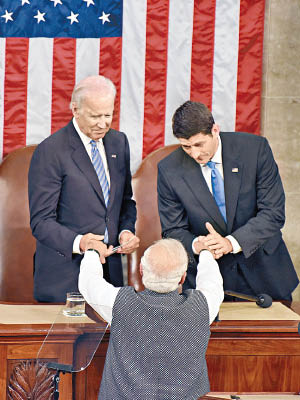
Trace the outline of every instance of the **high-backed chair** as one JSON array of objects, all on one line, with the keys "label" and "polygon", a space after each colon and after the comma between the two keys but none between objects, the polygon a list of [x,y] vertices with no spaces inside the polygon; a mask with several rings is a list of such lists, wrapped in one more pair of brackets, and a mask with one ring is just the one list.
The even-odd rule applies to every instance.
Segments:
[{"label": "high-backed chair", "polygon": [[33,292],[33,257],[35,249],[35,241],[31,233],[29,222],[29,214],[27,180],[28,171],[31,158],[36,145],[24,147],[12,152],[5,158],[0,166],[0,301],[11,302],[25,302],[34,303]]},{"label": "high-backed chair", "polygon": [[149,154],[142,162],[136,173],[134,175],[132,180],[133,192],[137,207],[136,235],[140,238],[140,246],[133,254],[128,256],[128,284],[135,287],[138,291],[143,290],[139,269],[140,260],[146,248],[156,240],[161,239],[161,227],[158,213],[157,198],[157,163],[177,148],[178,144],[163,147]]}]

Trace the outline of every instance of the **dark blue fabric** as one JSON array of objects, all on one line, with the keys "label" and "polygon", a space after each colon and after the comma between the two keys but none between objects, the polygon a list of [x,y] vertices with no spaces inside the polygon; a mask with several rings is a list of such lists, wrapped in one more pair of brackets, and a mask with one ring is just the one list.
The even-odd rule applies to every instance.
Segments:
[{"label": "dark blue fabric", "polygon": [[[123,0],[94,0],[94,4],[89,4],[81,0],[62,0],[61,3],[47,0],[30,0],[30,4],[17,0],[1,0],[0,5],[0,37],[44,37],[53,38],[57,37],[74,38],[87,38],[118,37],[122,37],[122,22]],[[67,17],[71,15],[72,11],[77,17],[78,22],[72,22]],[[39,12],[43,14],[44,21],[39,21],[34,17]],[[101,17],[105,13],[108,17],[109,21],[103,23]],[[12,20],[1,17],[7,13],[11,13]]]}]

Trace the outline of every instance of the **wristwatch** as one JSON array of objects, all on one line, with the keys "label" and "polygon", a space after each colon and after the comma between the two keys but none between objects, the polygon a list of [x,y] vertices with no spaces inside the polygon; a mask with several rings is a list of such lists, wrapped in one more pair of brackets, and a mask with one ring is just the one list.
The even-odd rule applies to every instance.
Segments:
[{"label": "wristwatch", "polygon": [[85,251],[92,251],[97,253],[100,258],[100,253],[98,252],[99,251],[93,248],[90,248]]}]

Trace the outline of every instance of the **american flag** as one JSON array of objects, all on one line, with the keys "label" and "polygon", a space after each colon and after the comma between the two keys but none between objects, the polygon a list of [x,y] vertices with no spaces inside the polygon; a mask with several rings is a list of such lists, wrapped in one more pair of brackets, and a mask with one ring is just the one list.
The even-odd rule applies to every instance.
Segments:
[{"label": "american flag", "polygon": [[86,76],[100,73],[112,79],[118,89],[113,127],[126,133],[130,142],[132,170],[136,170],[142,159],[154,149],[177,142],[172,136],[171,119],[176,108],[188,99],[204,102],[212,111],[215,119],[223,131],[244,131],[260,134],[260,110],[264,14],[265,0],[0,0],[0,159],[16,148],[31,144],[36,144],[67,123],[71,117],[69,105],[73,85]]}]

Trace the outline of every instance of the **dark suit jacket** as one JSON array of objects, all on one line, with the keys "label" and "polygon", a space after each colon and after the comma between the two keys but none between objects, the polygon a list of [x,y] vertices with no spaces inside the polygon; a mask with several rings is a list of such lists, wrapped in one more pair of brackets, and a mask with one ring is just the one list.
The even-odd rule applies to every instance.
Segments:
[{"label": "dark suit jacket", "polygon": [[240,244],[243,252],[236,254],[229,254],[222,257],[218,261],[224,281],[224,289],[233,289],[233,281],[236,277],[237,263],[255,294],[266,293],[279,300],[291,293],[298,284],[298,279],[280,231],[285,222],[285,197],[278,169],[267,141],[265,138],[249,134],[227,132],[220,134],[222,145],[222,153],[227,219],[227,225],[224,221],[213,197],[209,190],[199,165],[180,148],[175,151],[158,164],[158,204],[163,236],[177,238],[183,243],[189,253],[190,261],[187,279],[185,285],[194,287],[195,265],[195,257],[192,252],[192,242],[196,236],[208,234],[204,223],[209,221],[222,236],[231,234]]},{"label": "dark suit jacket", "polygon": [[[37,240],[34,268],[34,295],[37,300],[58,302],[65,301],[66,292],[78,290],[77,284],[80,264],[82,256],[78,254],[72,254],[73,242],[78,234],[94,233],[103,235],[107,225],[109,237],[109,244],[117,245],[118,241],[118,235],[124,228],[134,232],[136,216],[135,202],[131,199],[132,195],[129,146],[125,134],[111,129],[103,138],[111,181],[109,205],[106,209],[101,187],[92,163],[78,134],[71,121],[68,125],[46,139],[38,146],[33,155],[29,172],[29,190],[30,220],[32,232]],[[116,254],[109,257],[106,266],[109,273],[111,283],[118,287],[123,284],[120,254]]]}]

